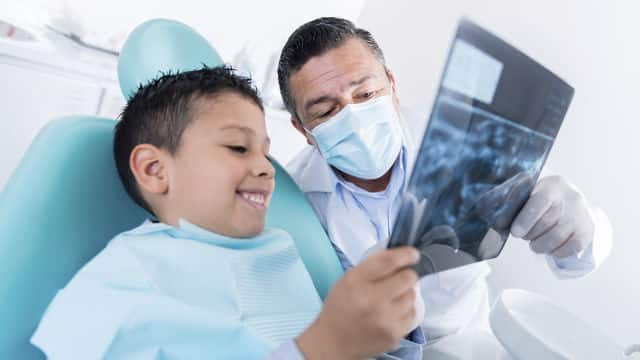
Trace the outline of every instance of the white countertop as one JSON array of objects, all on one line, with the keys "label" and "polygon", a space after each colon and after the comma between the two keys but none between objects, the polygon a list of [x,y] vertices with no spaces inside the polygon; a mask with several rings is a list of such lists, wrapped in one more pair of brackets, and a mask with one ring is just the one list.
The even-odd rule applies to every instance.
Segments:
[{"label": "white countertop", "polygon": [[467,329],[459,333],[447,337],[433,344],[425,346],[423,355],[423,359],[428,360],[469,360],[480,359],[484,360],[489,359],[501,360],[514,359],[504,348],[493,334],[489,330],[475,329]]}]

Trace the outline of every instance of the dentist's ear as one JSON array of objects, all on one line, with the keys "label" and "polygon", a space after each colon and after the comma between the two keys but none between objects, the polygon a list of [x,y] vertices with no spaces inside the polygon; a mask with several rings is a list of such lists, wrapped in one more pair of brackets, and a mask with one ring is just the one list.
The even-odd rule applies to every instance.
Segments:
[{"label": "dentist's ear", "polygon": [[129,164],[131,170],[141,190],[156,195],[164,194],[168,191],[169,185],[166,163],[165,163],[167,154],[155,146],[148,144],[140,144],[135,147],[131,153]]},{"label": "dentist's ear", "polygon": [[395,105],[399,111],[400,107],[398,93],[395,77],[393,73],[390,69],[386,68],[385,70],[392,87],[391,95]]},{"label": "dentist's ear", "polygon": [[395,95],[397,93],[397,89],[395,77],[392,70],[385,68],[385,71],[388,78],[392,86],[392,91]]},{"label": "dentist's ear", "polygon": [[297,131],[301,133],[306,139],[308,144],[313,146],[314,144],[315,146],[315,142],[313,138],[303,127],[301,123],[296,117],[297,116],[291,116],[291,123]]}]

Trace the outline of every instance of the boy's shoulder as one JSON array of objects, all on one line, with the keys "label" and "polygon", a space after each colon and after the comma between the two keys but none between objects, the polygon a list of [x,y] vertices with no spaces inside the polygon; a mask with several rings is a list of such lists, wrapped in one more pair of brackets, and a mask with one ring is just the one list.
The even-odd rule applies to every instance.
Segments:
[{"label": "boy's shoulder", "polygon": [[161,236],[169,230],[173,228],[170,225],[160,222],[155,221],[151,219],[146,219],[143,223],[131,229],[122,232],[117,235],[112,239],[110,243],[113,242],[122,241],[119,239],[128,238],[140,238],[155,235]]},{"label": "boy's shoulder", "polygon": [[136,253],[132,247],[136,239],[143,239],[149,232],[148,226],[154,224],[146,220],[144,223],[133,229],[121,233],[112,238],[107,245],[76,274],[70,284],[82,284],[92,286],[102,284],[117,284],[126,288],[149,289],[154,287],[144,268],[141,264]]}]

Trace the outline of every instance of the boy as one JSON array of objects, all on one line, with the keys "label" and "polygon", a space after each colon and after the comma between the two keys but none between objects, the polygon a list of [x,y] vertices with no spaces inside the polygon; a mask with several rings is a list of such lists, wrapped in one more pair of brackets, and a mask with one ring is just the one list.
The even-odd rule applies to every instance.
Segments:
[{"label": "boy", "polygon": [[166,75],[140,88],[124,110],[115,132],[114,153],[120,178],[132,199],[156,218],[114,238],[103,251],[87,264],[57,296],[49,307],[32,339],[50,358],[109,359],[141,359],[262,358],[357,359],[375,355],[402,343],[395,356],[420,358],[423,339],[420,333],[409,341],[401,338],[417,325],[415,303],[421,303],[414,293],[416,273],[406,268],[418,261],[418,253],[410,248],[390,250],[373,255],[344,276],[334,287],[323,306],[288,234],[280,229],[264,229],[266,211],[274,188],[274,170],[268,159],[269,144],[261,101],[248,79],[236,76],[230,68],[222,67]]}]

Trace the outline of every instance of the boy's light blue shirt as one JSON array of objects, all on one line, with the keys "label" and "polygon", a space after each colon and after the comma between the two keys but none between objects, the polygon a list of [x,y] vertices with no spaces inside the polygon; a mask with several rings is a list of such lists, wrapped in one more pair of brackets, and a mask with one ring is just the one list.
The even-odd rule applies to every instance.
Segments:
[{"label": "boy's light blue shirt", "polygon": [[212,233],[181,220],[179,229],[160,223],[147,222],[114,238],[103,251],[87,264],[53,300],[31,341],[53,359],[175,359],[229,358],[258,359],[278,354],[291,359],[300,359],[302,355],[293,340],[313,321],[321,309],[322,303],[289,235],[281,230],[269,229],[252,239],[232,239]]}]

